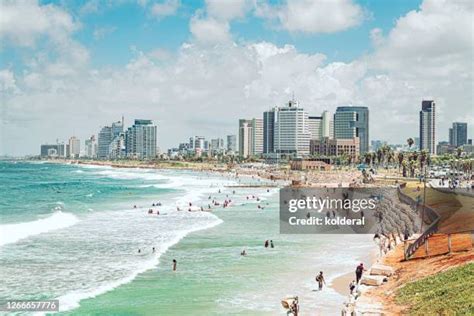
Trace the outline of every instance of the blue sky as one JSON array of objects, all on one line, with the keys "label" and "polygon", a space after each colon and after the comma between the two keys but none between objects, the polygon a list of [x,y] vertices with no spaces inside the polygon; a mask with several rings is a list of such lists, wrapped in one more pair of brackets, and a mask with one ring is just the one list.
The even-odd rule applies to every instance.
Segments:
[{"label": "blue sky", "polygon": [[[240,118],[260,117],[265,109],[285,103],[294,94],[310,115],[320,115],[323,110],[334,112],[337,106],[364,105],[370,108],[370,140],[380,139],[403,144],[407,138],[418,136],[418,114],[422,99],[434,99],[437,103],[438,140],[447,140],[449,128],[454,121],[474,122],[472,84],[473,28],[474,2],[462,0],[219,0],[186,1],[182,0],[142,0],[24,1],[0,0],[2,16],[0,20],[0,87],[3,97],[0,125],[0,153],[21,154],[36,153],[40,143],[65,140],[74,135],[83,140],[98,132],[99,128],[125,116],[127,125],[135,118],[152,118],[159,127],[158,145],[163,149],[173,147],[195,134],[215,138],[237,133],[237,123]],[[474,124],[469,124],[469,138],[474,134]],[[26,127],[32,132],[28,136],[23,132]]]},{"label": "blue sky", "polygon": [[[148,51],[160,48],[168,50],[173,53],[185,42],[190,40],[189,21],[196,11],[205,9],[205,1],[182,1],[176,14],[159,18],[152,16],[147,8],[134,1],[126,1],[109,4],[105,1],[100,2],[96,12],[84,12],[80,11],[89,1],[41,1],[42,4],[54,4],[67,10],[81,25],[79,30],[73,34],[74,38],[90,50],[92,64],[96,67],[124,65],[134,57],[132,46],[141,51]],[[328,34],[311,34],[289,31],[273,26],[263,19],[249,14],[244,18],[237,19],[230,22],[231,30],[234,40],[244,42],[253,42],[268,41],[281,46],[287,44],[294,45],[301,53],[324,53],[327,57],[327,62],[338,61],[348,62],[373,50],[369,35],[371,29],[380,27],[386,34],[395,24],[397,19],[411,10],[417,9],[422,1],[416,0],[394,0],[389,2],[374,0],[360,0],[356,2],[364,9],[364,19],[360,25],[341,32]],[[21,59],[25,54],[24,50],[10,47],[2,52],[2,64],[13,64],[17,66],[21,66]],[[94,38],[94,32],[100,29],[106,30],[105,34],[99,39]],[[282,3],[277,1],[271,3]]]}]

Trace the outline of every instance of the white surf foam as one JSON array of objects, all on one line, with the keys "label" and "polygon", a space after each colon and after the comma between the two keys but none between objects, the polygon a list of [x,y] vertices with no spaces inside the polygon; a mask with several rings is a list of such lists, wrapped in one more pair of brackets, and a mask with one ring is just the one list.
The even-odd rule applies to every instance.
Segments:
[{"label": "white surf foam", "polygon": [[50,216],[46,218],[28,222],[0,225],[0,246],[13,243],[25,238],[47,232],[71,226],[77,223],[79,220],[76,216],[70,213],[65,213],[61,211],[57,211]]},{"label": "white surf foam", "polygon": [[81,300],[92,298],[110,291],[120,286],[128,283],[134,280],[136,276],[159,265],[159,258],[171,247],[176,244],[187,235],[193,232],[210,228],[218,225],[224,221],[211,214],[205,214],[205,216],[210,216],[215,217],[214,221],[206,225],[190,227],[188,230],[179,232],[170,240],[161,244],[155,256],[137,265],[134,262],[134,268],[129,275],[121,279],[101,285],[100,287],[87,291],[75,291],[56,298],[60,301],[60,311],[67,311],[79,307]]}]

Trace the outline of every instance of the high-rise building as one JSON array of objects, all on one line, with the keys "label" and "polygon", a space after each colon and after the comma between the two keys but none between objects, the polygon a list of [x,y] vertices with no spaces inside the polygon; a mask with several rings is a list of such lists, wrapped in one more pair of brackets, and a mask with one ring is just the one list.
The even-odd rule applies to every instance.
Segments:
[{"label": "high-rise building", "polygon": [[243,119],[239,119],[239,155],[245,158],[249,157],[251,155],[253,146],[253,137],[252,124],[252,120]]},{"label": "high-rise building", "polygon": [[109,157],[109,146],[112,141],[114,137],[113,138],[112,128],[109,126],[104,126],[100,131],[98,135],[98,144],[97,157],[100,159],[108,159]]},{"label": "high-rise building", "polygon": [[152,120],[139,119],[135,119],[134,125],[128,128],[125,135],[125,144],[126,156],[131,158],[142,159],[152,159],[156,157],[157,149],[157,126],[153,124]]},{"label": "high-rise building", "polygon": [[338,107],[334,115],[334,137],[337,139],[351,139],[357,137],[359,138],[360,146],[360,155],[369,151],[369,111],[367,107],[355,106],[341,106],[343,107]]},{"label": "high-rise building", "polygon": [[310,139],[321,139],[322,135],[322,116],[309,116],[308,119],[308,126],[310,134],[311,134]]},{"label": "high-rise building", "polygon": [[95,135],[92,135],[90,138],[85,140],[85,156],[89,158],[96,158],[97,154],[97,143],[95,137]]},{"label": "high-rise building", "polygon": [[287,155],[295,157],[299,157],[309,155],[309,143],[311,134],[310,133],[308,125],[308,114],[304,109],[300,107],[296,101],[293,100],[289,102],[287,106],[274,108],[275,113],[274,130],[274,152],[278,155]]},{"label": "high-rise building", "polygon": [[462,146],[466,144],[467,144],[467,123],[461,122],[454,122],[449,130],[449,144],[456,147]]},{"label": "high-rise building", "polygon": [[334,124],[333,117],[328,111],[324,111],[322,114],[321,129],[321,137],[326,137],[332,139],[334,138]]},{"label": "high-rise building", "polygon": [[113,138],[117,137],[118,136],[122,133],[124,132],[124,119],[122,116],[122,119],[123,120],[112,123],[112,130]]},{"label": "high-rise building", "polygon": [[225,147],[224,146],[224,140],[221,138],[217,138],[215,139],[211,139],[210,146],[210,150],[211,150],[213,154],[216,154],[224,152]]},{"label": "high-rise building", "polygon": [[78,158],[80,155],[80,140],[74,136],[72,136],[69,140],[69,157],[72,158]]},{"label": "high-rise building", "polygon": [[251,123],[252,125],[252,144],[251,153],[249,153],[253,156],[258,156],[262,154],[263,152],[263,119],[260,119],[254,118]]},{"label": "high-rise building", "polygon": [[122,132],[116,136],[109,145],[108,154],[109,158],[112,159],[116,159],[125,158],[126,156],[125,137],[125,133]]},{"label": "high-rise building", "polygon": [[57,142],[56,144],[45,144],[41,145],[40,154],[41,157],[45,157],[56,158],[62,157],[62,158],[66,157],[66,150],[69,145],[64,145],[66,144]]},{"label": "high-rise building", "polygon": [[263,114],[263,153],[265,154],[269,154],[274,152],[274,132],[275,116],[275,112],[272,108],[272,110],[266,111]]},{"label": "high-rise building", "polygon": [[422,107],[420,113],[419,111],[420,119],[419,123],[420,131],[420,150],[425,150],[432,154],[436,154],[436,127],[435,102],[432,100],[422,100]]},{"label": "high-rise building", "polygon": [[195,152],[202,152],[206,150],[206,141],[204,136],[194,136],[189,138],[189,149]]},{"label": "high-rise building", "polygon": [[227,135],[227,151],[231,153],[236,153],[237,151],[237,140],[236,135]]}]

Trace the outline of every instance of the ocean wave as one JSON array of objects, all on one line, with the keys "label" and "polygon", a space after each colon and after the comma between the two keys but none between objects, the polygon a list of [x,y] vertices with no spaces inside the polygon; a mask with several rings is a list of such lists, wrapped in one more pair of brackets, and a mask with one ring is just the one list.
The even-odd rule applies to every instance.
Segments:
[{"label": "ocean wave", "polygon": [[134,270],[127,276],[118,280],[104,284],[94,289],[86,291],[74,291],[61,296],[57,298],[60,302],[60,311],[67,311],[79,307],[81,300],[92,298],[110,291],[120,286],[131,282],[140,274],[155,267],[159,264],[159,258],[171,247],[176,244],[188,234],[197,231],[214,227],[222,223],[223,221],[214,215],[205,213],[204,216],[214,217],[213,221],[205,225],[192,227],[185,231],[178,231],[175,237],[160,245],[159,249],[152,258],[139,264],[134,263]]},{"label": "ocean wave", "polygon": [[21,223],[9,224],[0,225],[0,246],[13,243],[25,238],[47,232],[71,226],[77,223],[79,220],[76,216],[70,213],[65,213],[61,211],[57,211],[49,217],[43,219],[39,219],[34,221]]}]

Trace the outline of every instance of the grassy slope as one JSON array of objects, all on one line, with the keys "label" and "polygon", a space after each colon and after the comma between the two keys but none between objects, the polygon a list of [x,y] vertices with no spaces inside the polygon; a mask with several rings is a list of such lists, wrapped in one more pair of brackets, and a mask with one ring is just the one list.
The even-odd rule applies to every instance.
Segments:
[{"label": "grassy slope", "polygon": [[408,311],[410,315],[474,315],[474,262],[466,265],[459,267],[407,284],[396,293],[396,301],[398,304],[411,306]]}]

